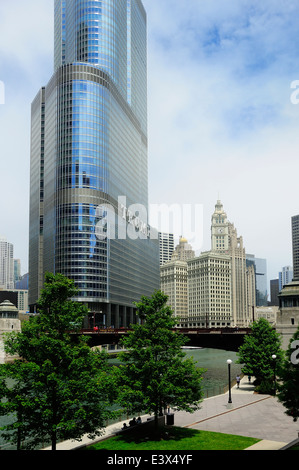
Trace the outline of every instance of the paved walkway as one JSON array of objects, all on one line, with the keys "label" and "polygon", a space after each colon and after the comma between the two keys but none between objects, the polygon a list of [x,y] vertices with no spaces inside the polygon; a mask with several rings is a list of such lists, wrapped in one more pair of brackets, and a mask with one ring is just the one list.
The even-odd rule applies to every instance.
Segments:
[{"label": "paved walkway", "polygon": [[294,422],[293,419],[285,414],[285,409],[275,396],[255,394],[253,385],[249,383],[247,377],[242,378],[239,390],[235,385],[231,391],[232,403],[228,404],[228,393],[206,399],[202,404],[201,409],[192,415],[180,412],[175,414],[175,424],[191,428],[258,438],[263,440],[250,448],[250,450],[278,450],[292,441],[298,438],[299,427],[299,423]]},{"label": "paved walkway", "polygon": [[[235,385],[231,390],[232,404],[228,403],[228,393],[205,399],[201,405],[201,409],[192,414],[184,412],[175,412],[174,425],[197,429],[253,437],[260,439],[262,441],[247,449],[250,450],[278,450],[292,441],[298,438],[299,427],[299,423],[294,422],[291,417],[286,415],[283,405],[274,397],[267,395],[254,394],[254,387],[245,376],[241,381],[240,388]],[[69,450],[81,447],[80,446],[93,443],[87,438],[83,438],[82,442],[72,441],[74,440],[66,441],[57,445],[57,450]],[[110,436],[121,429],[123,423],[117,423],[107,427],[103,438]],[[146,415],[143,420],[147,419]]]}]

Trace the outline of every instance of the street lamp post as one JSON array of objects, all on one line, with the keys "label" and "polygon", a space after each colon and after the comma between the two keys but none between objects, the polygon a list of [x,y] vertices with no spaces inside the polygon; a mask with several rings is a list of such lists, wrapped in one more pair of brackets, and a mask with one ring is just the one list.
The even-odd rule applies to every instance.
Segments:
[{"label": "street lamp post", "polygon": [[229,391],[229,396],[228,403],[232,403],[231,394],[231,366],[232,360],[228,359],[227,361],[228,367],[228,375]]},{"label": "street lamp post", "polygon": [[273,365],[274,379],[274,396],[276,396],[276,356],[274,353],[272,356],[273,361]]}]

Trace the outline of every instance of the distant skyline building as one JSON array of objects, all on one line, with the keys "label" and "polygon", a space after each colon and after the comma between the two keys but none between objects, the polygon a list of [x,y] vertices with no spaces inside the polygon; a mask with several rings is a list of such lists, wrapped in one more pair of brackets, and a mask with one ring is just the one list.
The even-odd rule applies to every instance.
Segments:
[{"label": "distant skyline building", "polygon": [[14,248],[12,243],[8,242],[6,236],[0,236],[0,289],[14,289]]},{"label": "distant skyline building", "polygon": [[293,263],[293,280],[287,284],[283,286],[278,295],[279,301],[279,310],[277,316],[277,320],[276,329],[279,334],[282,335],[282,348],[286,350],[289,345],[290,341],[298,328],[299,322],[299,214],[291,218],[292,241]]},{"label": "distant skyline building", "polygon": [[166,262],[171,260],[171,257],[174,251],[174,234],[162,232],[159,232],[159,240],[160,260],[160,266],[162,265]]},{"label": "distant skyline building", "polygon": [[[54,0],[54,74],[46,86],[41,89],[32,103],[31,132],[30,232],[29,237],[29,302],[33,310],[40,293],[46,271],[61,273],[74,280],[79,291],[77,300],[87,304],[97,325],[124,326],[135,321],[133,302],[140,300],[141,295],[151,295],[159,286],[159,240],[150,238],[147,224],[148,202],[147,76],[147,22],[146,13],[141,0]],[[140,216],[135,209],[135,205],[142,206],[147,214]]]},{"label": "distant skyline building", "polygon": [[295,280],[299,280],[299,215],[296,215],[291,218],[292,236],[292,246],[293,266],[293,279]]},{"label": "distant skyline building", "polygon": [[14,259],[14,282],[16,282],[21,279],[21,263],[20,259]]},{"label": "distant skyline building", "polygon": [[268,301],[267,276],[267,263],[266,259],[257,258],[252,254],[246,254],[246,260],[247,266],[253,265],[255,274],[256,294],[256,306],[267,306]]},{"label": "distant skyline building", "polygon": [[270,304],[272,306],[277,306],[279,305],[279,301],[278,296],[280,290],[279,287],[279,279],[272,279],[274,280],[270,280],[270,299],[271,297]]},{"label": "distant skyline building", "polygon": [[284,266],[283,268],[282,266],[282,271],[279,272],[279,290],[280,290],[286,285],[290,283],[293,279],[293,270],[292,266]]}]

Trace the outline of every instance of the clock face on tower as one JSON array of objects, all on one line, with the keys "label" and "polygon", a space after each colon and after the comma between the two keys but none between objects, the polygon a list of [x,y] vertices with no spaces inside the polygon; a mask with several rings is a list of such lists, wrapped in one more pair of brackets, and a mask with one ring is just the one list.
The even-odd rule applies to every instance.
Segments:
[{"label": "clock face on tower", "polygon": [[221,228],[218,228],[217,232],[219,233],[223,233],[225,231]]}]

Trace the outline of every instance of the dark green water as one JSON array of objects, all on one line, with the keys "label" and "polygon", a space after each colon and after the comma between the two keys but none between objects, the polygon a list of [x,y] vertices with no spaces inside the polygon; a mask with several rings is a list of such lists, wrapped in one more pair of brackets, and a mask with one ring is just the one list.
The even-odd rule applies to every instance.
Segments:
[{"label": "dark green water", "polygon": [[227,359],[231,359],[233,361],[231,365],[231,379],[234,380],[237,375],[241,373],[241,364],[236,364],[237,356],[236,352],[206,348],[201,349],[192,349],[184,350],[187,357],[193,357],[194,361],[196,361],[196,365],[201,368],[208,369],[205,373],[202,385],[206,396],[214,396],[223,393],[228,386],[228,370]]},{"label": "dark green water", "polygon": [[[206,348],[197,348],[195,349],[183,349],[187,357],[193,357],[194,362],[196,362],[196,366],[200,368],[207,369],[203,376],[203,380],[202,385],[205,393],[205,397],[213,396],[221,394],[225,392],[228,385],[228,370],[227,359],[231,359],[233,361],[231,365],[231,377],[233,381],[237,374],[241,373],[241,368],[239,364],[236,364],[237,356],[237,352]],[[114,364],[119,363],[118,359],[116,358],[108,360]]]}]

